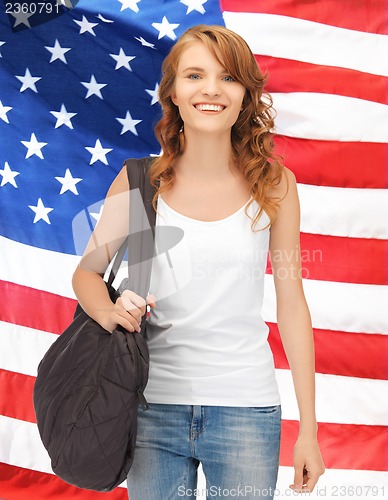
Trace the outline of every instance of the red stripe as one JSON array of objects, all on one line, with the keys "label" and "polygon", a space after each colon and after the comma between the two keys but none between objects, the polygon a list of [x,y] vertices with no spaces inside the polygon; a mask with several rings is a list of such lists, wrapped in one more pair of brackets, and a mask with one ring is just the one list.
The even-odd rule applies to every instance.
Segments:
[{"label": "red stripe", "polygon": [[[347,376],[367,378],[387,379],[387,363],[384,364],[383,353],[387,351],[388,336],[376,334],[341,332],[326,330],[314,329],[317,348],[317,371],[321,373],[329,373]],[[277,327],[270,323],[272,336],[275,332],[275,337],[270,337],[275,354],[276,368],[285,368],[283,348],[274,338],[278,338]],[[34,324],[36,329],[42,330],[41,326],[46,327],[46,331],[52,331],[45,318],[40,314],[23,316],[21,311],[20,322],[15,323],[29,326],[29,321]],[[16,373],[10,377],[14,380],[14,384],[8,381],[11,385],[16,393],[19,382]],[[5,308],[1,320],[10,322],[13,311],[8,311],[10,316],[5,315]],[[60,298],[57,297],[57,311],[65,309],[61,305]],[[68,319],[63,329],[70,323],[73,312],[69,310]],[[16,417],[31,421],[31,417]],[[329,346],[337,346],[334,353]],[[30,396],[21,396],[27,401]],[[20,286],[22,297],[24,288]],[[13,390],[11,388],[8,393],[12,394]],[[33,293],[30,300],[34,301]],[[63,299],[66,305],[68,299]],[[39,320],[43,320],[40,326]],[[368,356],[364,357],[367,351]],[[307,237],[311,235],[301,235]],[[33,289],[29,289],[31,294]]]},{"label": "red stripe", "polygon": [[[385,263],[387,252],[387,242],[383,240],[340,237],[301,233],[301,262],[303,278],[336,282],[371,284],[383,285],[388,282]],[[53,333],[60,334],[71,322],[76,304],[75,300],[12,283],[0,281],[0,292],[4,298],[0,303],[0,320],[11,323]],[[267,267],[267,273],[271,272],[270,262]]]},{"label": "red stripe", "polygon": [[0,281],[0,294],[3,298],[0,302],[0,321],[3,321],[28,327],[43,331],[59,334],[66,328],[71,321],[75,310],[76,302],[77,301],[47,292],[4,281]]},{"label": "red stripe", "polygon": [[4,463],[0,463],[0,500],[71,500],[75,499],[82,500],[129,500],[126,488],[117,488],[111,492],[107,493],[100,493],[93,491],[81,489],[69,485],[54,475],[14,466],[9,465]]},{"label": "red stripe", "polygon": [[[326,468],[386,471],[388,467],[385,450],[387,446],[388,433],[386,427],[382,426],[352,425],[348,424],[319,423],[318,439]],[[118,500],[125,500],[127,494],[125,489],[117,488],[112,492],[103,494],[76,488],[65,483],[55,476],[0,463],[0,471],[2,500],[25,500],[28,496],[29,500],[62,499],[78,498],[85,500],[99,498]],[[280,466],[293,466],[292,452],[298,433],[299,423],[296,421],[282,420],[282,428]],[[364,453],[367,442],[368,453]]]},{"label": "red stripe", "polygon": [[35,377],[0,369],[0,393],[2,396],[0,399],[0,414],[9,417],[33,423],[36,423],[36,420],[33,403],[33,389],[35,381]]},{"label": "red stripe", "polygon": [[[388,245],[385,240],[342,237],[301,233],[301,260],[302,278],[335,282],[383,285],[388,283],[388,271],[385,265],[388,252]],[[271,265],[268,261],[267,272],[272,273]]]},{"label": "red stripe", "polygon": [[355,0],[320,0],[319,5],[315,2],[305,2],[285,0],[260,1],[256,0],[220,0],[221,10],[232,12],[245,12],[274,14],[292,17],[330,25],[348,29],[373,33],[388,34],[388,12],[386,0],[357,0],[355,9]]},{"label": "red stripe", "polygon": [[[387,355],[388,351],[388,336],[376,334],[353,333],[318,329],[314,329],[314,333],[316,357],[316,372],[319,373],[370,379],[388,380],[388,373]],[[2,396],[0,403],[0,414],[10,417],[34,423],[36,422],[32,396],[35,377],[0,369],[0,392]],[[275,367],[279,369],[289,369],[289,367],[281,341],[277,325],[273,323],[268,323],[270,329],[269,342],[274,355]]]},{"label": "red stripe", "polygon": [[[348,424],[319,423],[318,438],[322,455],[325,465],[329,469],[344,469],[384,471],[388,470],[388,456],[386,451],[388,448],[388,436],[387,427],[383,426],[354,425]],[[292,453],[294,445],[298,435],[299,425],[297,421],[283,420],[282,425],[281,451],[280,456],[280,464],[284,466],[293,466],[293,461]]]},{"label": "red stripe", "polygon": [[318,280],[353,283],[383,285],[388,283],[387,279],[388,275],[385,263],[387,255],[387,244],[386,240],[327,236],[301,233],[301,250],[303,277]]},{"label": "red stripe", "polygon": [[356,188],[378,188],[383,189],[388,187],[388,171],[385,167],[388,157],[388,144],[378,143],[352,142],[325,141],[291,138],[283,136],[275,136],[276,152],[283,157],[285,165],[293,171],[299,183],[326,186]]},{"label": "red stripe", "polygon": [[387,103],[388,93],[388,78],[383,76],[369,74],[359,71],[331,66],[325,66],[292,60],[284,59],[261,55],[255,55],[256,59],[261,69],[264,73],[268,71],[268,83],[266,89],[270,92],[306,92],[327,93],[340,95],[382,103]]},{"label": "red stripe", "polygon": [[[315,357],[316,373],[333,374],[341,376],[382,380],[388,380],[388,335],[357,333],[318,329],[314,328]],[[273,323],[268,323],[270,330],[269,343],[274,355],[275,367],[279,369],[290,369],[282,344],[277,324]]]}]

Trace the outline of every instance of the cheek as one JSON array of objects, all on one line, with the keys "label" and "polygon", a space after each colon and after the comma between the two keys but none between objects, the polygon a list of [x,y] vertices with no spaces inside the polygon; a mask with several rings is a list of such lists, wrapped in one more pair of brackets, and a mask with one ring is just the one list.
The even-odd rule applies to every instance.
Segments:
[{"label": "cheek", "polygon": [[170,96],[171,101],[177,106],[178,105],[177,100],[177,98],[175,92]]},{"label": "cheek", "polygon": [[171,99],[173,103],[177,106],[180,106],[183,102],[185,93],[184,90],[184,86],[183,89],[180,80],[176,81],[171,93]]},{"label": "cheek", "polygon": [[179,101],[177,96],[179,92],[179,88],[177,88],[177,83],[176,81],[172,87],[171,92],[171,93],[170,97],[172,102],[177,106],[179,105]]},{"label": "cheek", "polygon": [[244,96],[240,96],[240,95],[235,99],[234,104],[234,109],[237,115],[240,113],[243,108],[244,104],[243,105],[244,100]]},{"label": "cheek", "polygon": [[183,92],[180,90],[178,91],[177,91],[171,95],[171,100],[174,104],[176,106],[179,108],[180,112],[184,111],[186,108],[190,106],[190,94]]},{"label": "cheek", "polygon": [[239,100],[238,98],[240,109],[242,108],[244,104],[245,92],[245,91],[239,95]]}]

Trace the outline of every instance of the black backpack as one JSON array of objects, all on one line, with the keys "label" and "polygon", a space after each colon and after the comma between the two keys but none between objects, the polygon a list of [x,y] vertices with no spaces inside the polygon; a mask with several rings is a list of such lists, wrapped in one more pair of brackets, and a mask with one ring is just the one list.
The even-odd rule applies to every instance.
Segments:
[{"label": "black backpack", "polygon": [[[39,364],[33,395],[38,428],[43,443],[49,454],[54,473],[65,481],[80,488],[109,492],[125,480],[133,460],[136,440],[138,404],[147,407],[143,392],[148,380],[149,352],[145,339],[146,315],[142,319],[141,332],[130,333],[119,327],[111,334],[89,317],[78,304],[72,323],[51,346]],[[126,160],[126,164],[131,191],[139,187],[151,228],[155,227],[155,214],[151,202],[154,191],[146,175],[152,159],[146,158],[139,160]],[[139,263],[143,254],[153,255],[153,229],[133,238],[129,237],[119,250],[107,284],[113,302],[119,295],[111,285],[128,243],[129,253],[137,255]],[[133,278],[140,283],[138,289],[131,288],[145,298],[149,284],[151,260],[140,266],[143,276]]]}]

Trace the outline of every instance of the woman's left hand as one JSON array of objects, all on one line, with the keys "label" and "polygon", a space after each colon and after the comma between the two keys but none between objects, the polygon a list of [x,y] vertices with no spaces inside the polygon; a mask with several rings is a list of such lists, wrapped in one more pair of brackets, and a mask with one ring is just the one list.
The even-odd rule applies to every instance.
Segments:
[{"label": "woman's left hand", "polygon": [[317,439],[313,437],[306,437],[300,436],[297,440],[294,449],[294,484],[290,485],[290,488],[299,493],[312,492],[320,476],[324,473],[325,469],[324,463],[322,458]]}]

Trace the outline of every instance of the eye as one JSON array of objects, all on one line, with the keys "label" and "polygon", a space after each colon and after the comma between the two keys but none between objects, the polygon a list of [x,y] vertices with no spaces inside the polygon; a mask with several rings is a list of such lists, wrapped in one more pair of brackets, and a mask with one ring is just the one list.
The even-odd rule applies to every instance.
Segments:
[{"label": "eye", "polygon": [[223,77],[223,80],[229,82],[235,82],[234,78],[232,76],[228,75],[227,75]]},{"label": "eye", "polygon": [[198,74],[190,74],[186,77],[191,80],[196,80],[200,79],[200,75]]}]

